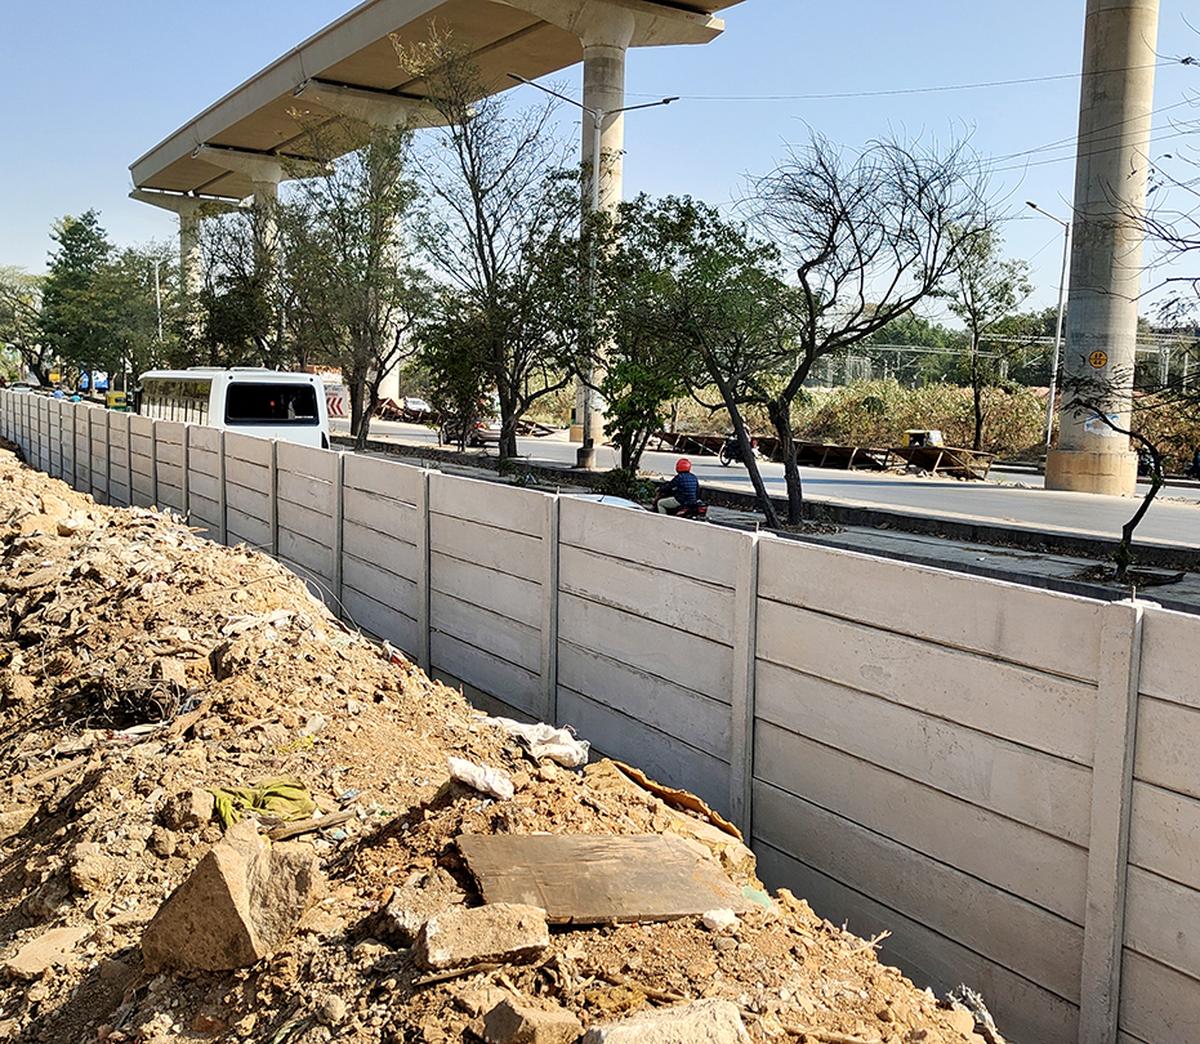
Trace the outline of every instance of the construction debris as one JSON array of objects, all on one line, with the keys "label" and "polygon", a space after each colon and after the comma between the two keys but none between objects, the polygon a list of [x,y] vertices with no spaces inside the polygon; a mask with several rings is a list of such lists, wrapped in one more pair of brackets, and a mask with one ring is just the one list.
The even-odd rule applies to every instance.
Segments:
[{"label": "construction debris", "polygon": [[458,837],[458,844],[485,900],[490,903],[541,904],[550,923],[582,925],[664,921],[701,914],[717,906],[746,911],[752,906],[702,845],[678,836],[656,834],[615,837],[591,835],[487,835]]},{"label": "construction debris", "polygon": [[544,723],[523,723],[503,717],[486,718],[488,724],[494,724],[519,741],[535,761],[551,760],[567,768],[581,768],[588,763],[590,745],[587,741],[578,739],[570,729],[553,727]]},{"label": "construction debris", "polygon": [[458,757],[447,758],[451,778],[481,793],[502,801],[510,800],[515,793],[512,781],[507,773],[490,767],[479,765]]},{"label": "construction debris", "polygon": [[[548,759],[533,765],[529,748],[408,663],[334,619],[295,576],[258,551],[215,546],[163,512],[98,505],[0,451],[0,760],[0,1039],[48,1044],[174,1044],[180,1040],[290,1044],[437,1044],[501,1036],[540,1042],[580,1032],[593,1041],[796,1039],[880,1041],[889,1044],[981,1044],[934,998],[878,962],[874,950],[784,891],[766,898],[742,838],[696,799],[599,762],[578,773]],[[688,838],[715,858],[698,864],[725,877],[748,907],[728,930],[709,931],[702,914],[736,905],[709,899],[693,914],[670,921],[548,931],[542,910],[517,914],[486,904],[455,838],[534,838]],[[288,820],[251,801],[227,832],[215,814],[213,791],[285,778],[301,781],[315,808]],[[512,788],[507,798],[447,780],[449,757],[496,771]],[[273,843],[263,835],[302,828],[307,832]]]}]

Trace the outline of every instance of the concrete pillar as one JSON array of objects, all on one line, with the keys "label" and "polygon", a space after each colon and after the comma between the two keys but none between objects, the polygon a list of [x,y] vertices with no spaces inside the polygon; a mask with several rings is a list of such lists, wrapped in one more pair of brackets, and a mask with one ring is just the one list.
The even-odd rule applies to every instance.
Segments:
[{"label": "concrete pillar", "polygon": [[[615,212],[623,197],[624,115],[617,111],[625,107],[625,82],[626,56],[636,25],[633,13],[622,8],[600,8],[583,28],[583,106],[601,116],[599,122],[585,113],[582,123],[582,168],[585,174],[584,207],[590,208],[596,200],[601,211]],[[578,382],[571,438],[598,447],[603,444],[605,416],[599,394],[587,386],[600,380],[603,351],[587,380]],[[597,145],[600,151],[598,193],[593,183]],[[581,455],[581,462],[592,466],[592,461]]]},{"label": "concrete pillar", "polygon": [[1144,235],[1139,216],[1145,206],[1159,8],[1158,0],[1087,0],[1074,210],[1074,228],[1064,364],[1065,383],[1058,448],[1047,455],[1046,488],[1128,495],[1136,488],[1136,458],[1126,437],[1115,433],[1101,421],[1072,413],[1070,385],[1085,378],[1106,387],[1104,408],[1121,428],[1129,426]]}]

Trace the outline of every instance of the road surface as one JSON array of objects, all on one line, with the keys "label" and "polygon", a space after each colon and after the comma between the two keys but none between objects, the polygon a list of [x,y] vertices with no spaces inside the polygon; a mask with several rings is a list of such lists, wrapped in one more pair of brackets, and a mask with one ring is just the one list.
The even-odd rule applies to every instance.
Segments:
[{"label": "road surface", "polygon": [[[1135,507],[1133,499],[1043,490],[1038,475],[1010,473],[997,481],[977,482],[804,468],[802,474],[806,498],[947,519],[1053,530],[1062,533],[1115,538]],[[1166,487],[1137,531],[1139,539],[1200,548],[1200,487]],[[692,455],[693,469],[704,485],[742,492],[753,492],[746,469],[738,464],[723,469],[715,457]],[[532,459],[564,464],[573,464],[578,446],[568,442],[564,432],[551,437],[518,439],[519,451]],[[417,425],[374,421],[369,432],[373,439],[436,445],[437,433]],[[672,473],[678,454],[647,452],[642,458],[642,470],[666,475]],[[786,496],[782,465],[763,461],[759,466],[766,486],[773,495]],[[601,468],[618,464],[616,451],[603,446],[598,456]],[[334,432],[348,433],[346,421],[331,420]]]}]

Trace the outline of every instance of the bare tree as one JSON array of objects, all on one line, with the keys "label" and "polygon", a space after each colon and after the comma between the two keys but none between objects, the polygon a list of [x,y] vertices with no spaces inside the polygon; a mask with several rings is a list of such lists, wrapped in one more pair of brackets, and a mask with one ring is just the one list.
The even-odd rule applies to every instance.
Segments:
[{"label": "bare tree", "polygon": [[447,37],[435,34],[419,46],[396,45],[401,65],[417,78],[444,126],[434,133],[433,147],[418,156],[419,181],[429,203],[421,234],[421,247],[430,266],[470,309],[478,357],[498,395],[501,418],[500,456],[515,457],[517,422],[535,401],[568,385],[578,358],[582,269],[579,242],[580,211],[577,176],[562,174],[568,163],[568,148],[553,134],[554,103],[512,114],[487,85],[469,56]]},{"label": "bare tree", "polygon": [[780,440],[787,485],[789,522],[801,521],[802,491],[791,423],[792,405],[817,361],[858,345],[935,293],[945,283],[958,257],[994,227],[984,170],[962,142],[945,149],[884,139],[852,153],[815,134],[806,147],[794,151],[778,168],[755,183],[755,195],[764,225],[796,268],[798,293],[792,296],[796,359],[789,375],[762,403]]}]

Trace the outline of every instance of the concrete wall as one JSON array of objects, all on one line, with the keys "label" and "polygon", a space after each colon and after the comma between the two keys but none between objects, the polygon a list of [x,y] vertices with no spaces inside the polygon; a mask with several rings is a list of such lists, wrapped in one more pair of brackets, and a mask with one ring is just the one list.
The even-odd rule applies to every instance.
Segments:
[{"label": "concrete wall", "polygon": [[342,454],[2,392],[0,423],[31,460],[84,490],[107,491],[112,502],[175,505],[215,539],[274,552],[345,618],[390,643],[491,711],[573,725],[600,750],[703,796],[747,829],[768,884],[789,886],[825,916],[865,936],[890,929],[882,954],[922,983],[943,991],[964,982],[980,990],[1012,1040],[1176,1044],[1200,1026],[1200,784],[1194,767],[1200,743],[1199,619],[1140,603],[1105,603],[430,472],[384,459]]}]

